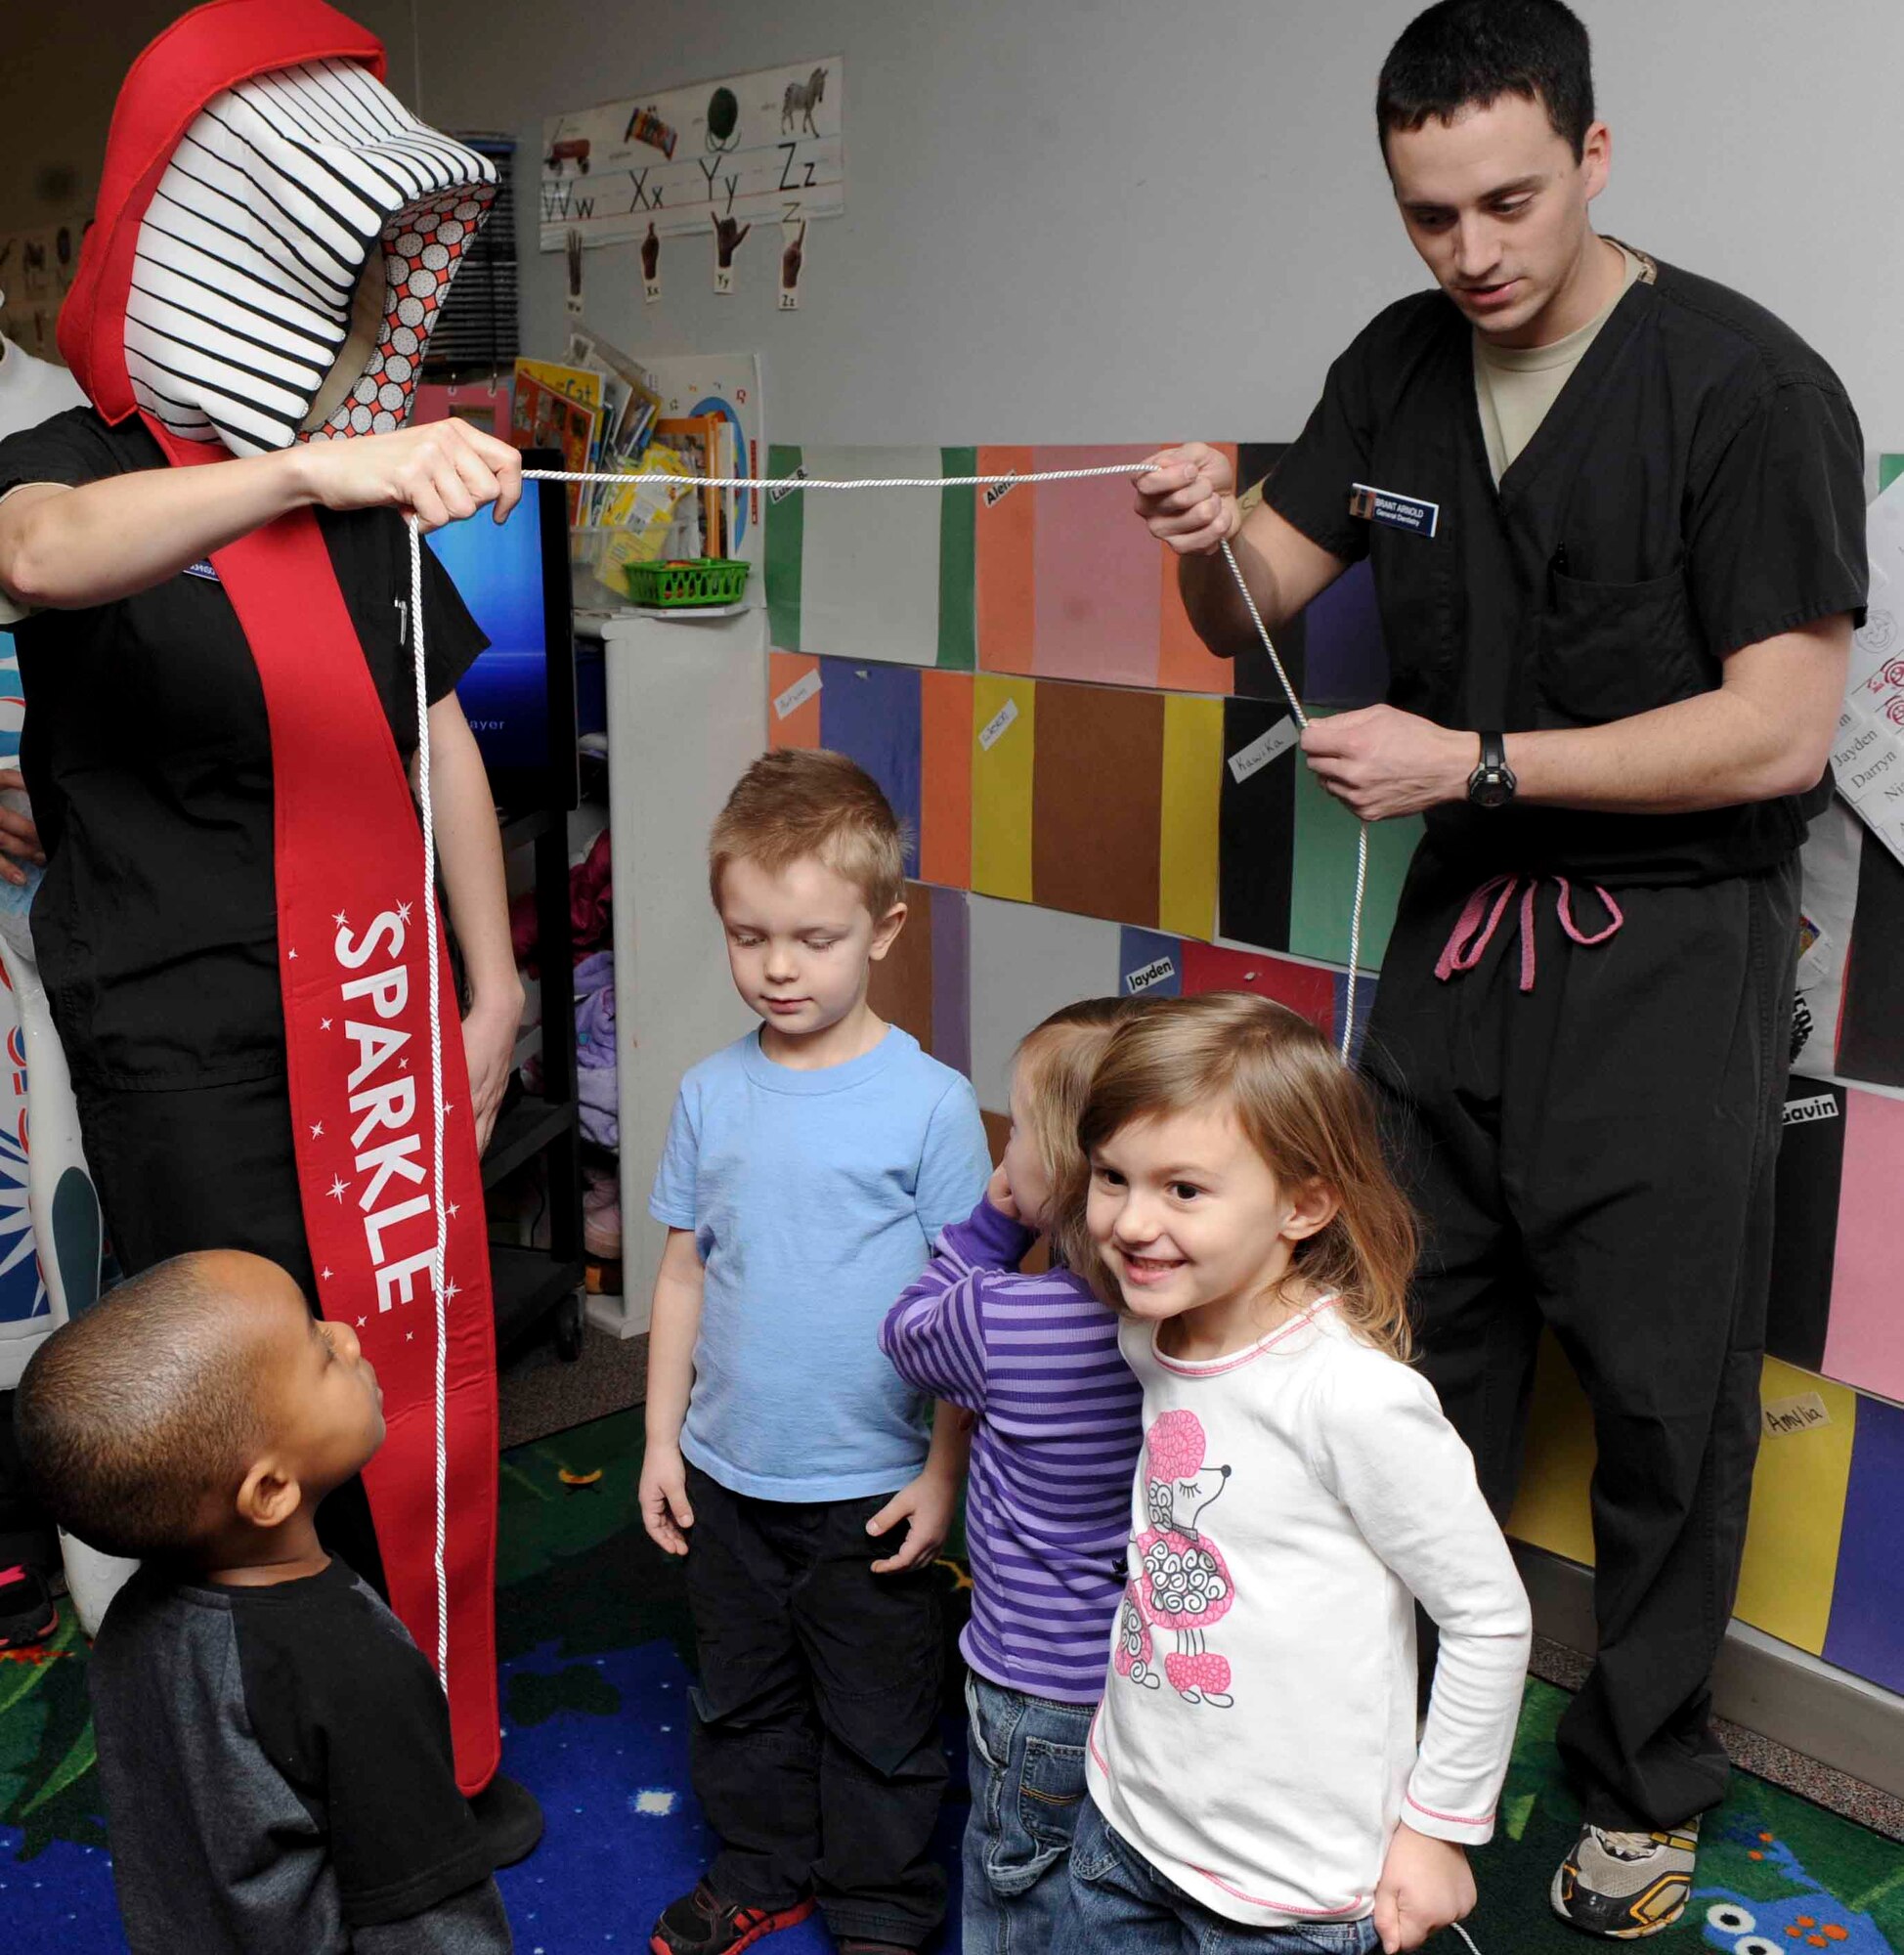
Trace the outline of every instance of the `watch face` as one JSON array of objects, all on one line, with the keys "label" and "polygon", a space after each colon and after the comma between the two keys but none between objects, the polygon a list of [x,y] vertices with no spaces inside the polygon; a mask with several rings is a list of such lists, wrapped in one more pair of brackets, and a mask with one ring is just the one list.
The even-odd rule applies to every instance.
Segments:
[{"label": "watch face", "polygon": [[1510,799],[1513,792],[1513,781],[1499,772],[1491,770],[1478,773],[1470,783],[1469,798],[1474,804],[1489,808],[1500,806]]}]

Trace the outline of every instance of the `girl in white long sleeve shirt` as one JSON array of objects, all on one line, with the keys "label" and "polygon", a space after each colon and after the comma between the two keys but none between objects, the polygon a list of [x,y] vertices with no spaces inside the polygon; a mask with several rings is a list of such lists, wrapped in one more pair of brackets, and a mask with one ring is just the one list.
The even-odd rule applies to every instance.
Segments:
[{"label": "girl in white long sleeve shirt", "polygon": [[[1349,1955],[1412,1947],[1474,1904],[1463,1847],[1488,1841],[1518,1717],[1530,1637],[1529,1606],[1501,1534],[1478,1492],[1471,1460],[1425,1382],[1406,1365],[1405,1292],[1414,1248],[1408,1210],[1385,1172],[1362,1087],[1309,1023],[1266,999],[1214,993],[1161,1004],[1115,1035],[1100,1067],[1081,1132],[1093,1164],[1087,1213],[1107,1286],[1123,1303],[1122,1351],[1144,1385],[1145,1450],[1134,1491],[1128,1587],[1113,1638],[1111,1677],[1088,1749],[1091,1803],[1071,1858],[1073,1908],[1056,1947],[1143,1951],[1182,1946],[1323,1948]],[[1442,1631],[1431,1708],[1417,1746],[1414,1602],[1421,1602]]]}]

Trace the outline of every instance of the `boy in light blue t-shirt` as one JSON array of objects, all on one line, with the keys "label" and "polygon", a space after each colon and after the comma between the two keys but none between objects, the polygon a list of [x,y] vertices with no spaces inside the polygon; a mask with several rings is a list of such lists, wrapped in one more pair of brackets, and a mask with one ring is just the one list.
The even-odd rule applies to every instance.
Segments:
[{"label": "boy in light blue t-shirt", "polygon": [[[971,1212],[990,1174],[983,1128],[970,1084],[870,1011],[867,984],[905,922],[900,829],[880,788],[852,761],[830,752],[781,751],[756,760],[732,793],[711,838],[711,884],[735,985],[762,1025],[693,1068],[684,1079],[649,1205],[671,1231],[654,1295],[641,1499],[645,1529],[667,1552],[685,1555],[701,1673],[689,1744],[694,1787],[721,1846],[702,1883],[663,1911],[653,1944],[667,1955],[728,1955],[820,1907],[842,1949],[855,1955],[918,1948],[943,1915],[945,1878],[927,1850],[947,1774],[936,1732],[942,1643],[930,1562],[952,1519],[966,1446],[959,1414],[914,1394],[881,1355],[878,1329],[892,1300],[919,1273],[939,1229]],[[904,1519],[906,1536],[880,1560],[877,1542]]]}]

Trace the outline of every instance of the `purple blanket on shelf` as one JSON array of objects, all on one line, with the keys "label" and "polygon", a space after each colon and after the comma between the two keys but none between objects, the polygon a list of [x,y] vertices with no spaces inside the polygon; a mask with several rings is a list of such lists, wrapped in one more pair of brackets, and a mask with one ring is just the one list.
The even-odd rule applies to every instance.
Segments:
[{"label": "purple blanket on shelf", "polygon": [[612,1149],[619,1144],[618,1100],[615,1032],[616,1011],[613,953],[602,950],[582,960],[575,967],[578,1089],[582,1132],[589,1141]]}]

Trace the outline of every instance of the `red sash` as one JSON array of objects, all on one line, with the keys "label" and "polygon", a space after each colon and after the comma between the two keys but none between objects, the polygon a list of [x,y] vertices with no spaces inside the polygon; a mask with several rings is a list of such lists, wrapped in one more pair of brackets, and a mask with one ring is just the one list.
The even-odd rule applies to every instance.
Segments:
[{"label": "red sash", "polygon": [[[456,1001],[446,955],[428,972],[422,844],[410,786],[314,513],[300,508],[211,554],[262,680],[272,739],[279,950],[299,1187],[323,1316],[351,1323],[383,1386],[388,1436],[364,1474],[394,1610],[433,1664],[441,1651],[437,1571],[436,1313],[431,1267],[436,1239],[429,981],[440,986],[447,1197],[445,1555],[448,1692],[458,1784],[469,1794],[489,1783],[500,1757],[494,1619],[498,1448],[494,1325],[484,1206]],[[223,447],[160,438],[176,463],[227,460]]]}]

